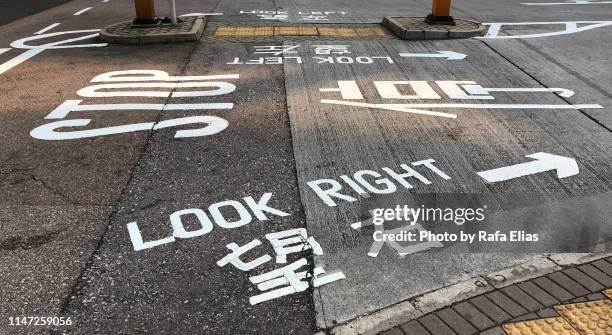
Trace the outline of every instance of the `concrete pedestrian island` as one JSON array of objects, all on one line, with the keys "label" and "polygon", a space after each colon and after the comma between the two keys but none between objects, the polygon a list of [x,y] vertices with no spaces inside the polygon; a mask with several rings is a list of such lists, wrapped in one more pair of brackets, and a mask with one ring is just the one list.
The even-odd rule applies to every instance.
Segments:
[{"label": "concrete pedestrian island", "polygon": [[191,41],[197,41],[201,36],[206,24],[205,18],[201,17],[189,17],[185,18],[181,18],[176,26],[169,24],[162,24],[145,27],[134,27],[131,20],[111,25],[103,29],[100,34],[100,38],[103,42],[118,44],[142,44],[161,43]]},{"label": "concrete pedestrian island", "polygon": [[406,40],[441,39],[448,39],[469,38],[484,35],[485,29],[481,23],[469,20],[459,19],[455,19],[455,25],[438,24],[433,25],[426,23],[424,17],[384,17],[382,25],[394,32],[397,37]]}]

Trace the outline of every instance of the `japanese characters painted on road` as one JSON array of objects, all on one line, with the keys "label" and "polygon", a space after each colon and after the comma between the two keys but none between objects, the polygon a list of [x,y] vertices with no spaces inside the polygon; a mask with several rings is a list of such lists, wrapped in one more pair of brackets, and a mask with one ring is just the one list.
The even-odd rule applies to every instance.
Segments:
[{"label": "japanese characters painted on road", "polygon": [[[30,133],[32,137],[42,140],[69,140],[128,133],[142,131],[156,130],[194,124],[205,124],[204,128],[177,130],[173,137],[177,138],[198,137],[214,135],[222,131],[229,125],[225,119],[219,117],[201,115],[165,120],[157,122],[149,122],[80,130],[59,131],[63,128],[85,127],[91,123],[92,119],[65,119],[72,112],[83,111],[94,112],[137,110],[157,111],[168,110],[190,110],[194,111],[228,109],[233,108],[233,103],[217,103],[161,104],[129,103],[117,104],[82,104],[83,100],[67,100],[48,114],[45,118],[50,120],[61,119],[35,128]],[[239,79],[239,74],[232,74],[201,76],[170,76],[167,72],[156,70],[128,70],[110,72],[99,75],[92,79],[91,83],[104,83],[89,86],[77,91],[77,95],[87,98],[130,97],[164,97],[168,98],[207,97],[225,95],[234,92],[236,88],[234,84],[220,80]],[[184,88],[205,88],[205,90],[180,91]]]},{"label": "japanese characters painted on road", "polygon": [[[292,19],[296,16],[296,13],[291,12],[287,11],[275,10],[242,10],[238,13],[243,14],[250,14],[255,15],[262,20],[269,20],[284,21]],[[298,11],[297,14],[299,21],[311,22],[322,22],[329,21],[331,16],[342,16],[346,15],[346,12],[340,11],[320,11],[310,11],[306,12]]]},{"label": "japanese characters painted on road", "polygon": [[[314,64],[371,64],[380,62],[391,64],[395,63],[391,57],[387,56],[353,55],[350,49],[351,45],[339,44],[311,45],[314,55],[308,60]],[[302,64],[304,60],[301,56],[297,56],[300,45],[267,45],[263,46],[253,46],[253,58],[243,60],[239,57],[234,57],[233,61],[226,63],[229,65],[281,65],[285,63],[292,62],[298,64]],[[448,59],[459,59],[460,54],[444,50],[442,56],[433,55],[436,57],[452,57]],[[410,56],[401,56],[405,58]]]},{"label": "japanese characters painted on road", "polygon": [[[95,47],[103,47],[107,45],[106,43],[95,43],[71,44],[75,42],[91,40],[99,35],[99,29],[80,30],[70,31],[64,31],[41,34],[58,26],[58,23],[55,23],[50,26],[36,33],[32,36],[20,39],[15,41],[10,44],[11,47],[17,49],[25,49],[27,50],[0,65],[0,74],[4,73],[44,51],[54,49],[84,48]],[[31,45],[27,42],[42,40],[47,38],[54,38],[54,42],[50,42],[43,44]],[[63,36],[65,35],[76,35],[79,37],[74,37],[59,41],[55,40],[58,36]],[[11,49],[0,49],[0,54],[5,53]]]},{"label": "japanese characters painted on road", "polygon": [[[571,109],[583,109],[604,108],[599,104],[519,104],[439,103],[385,104],[369,103],[349,100],[363,100],[364,97],[356,81],[337,81],[337,87],[331,88],[321,88],[319,92],[339,94],[342,100],[321,99],[321,104],[329,104],[368,108],[441,117],[454,119],[458,116],[452,113],[427,110],[441,108],[456,109]],[[523,92],[556,94],[567,99],[574,95],[573,91],[563,88],[485,88],[473,81],[457,81],[442,80],[433,82],[449,99],[460,100],[496,100],[491,93],[496,92]],[[443,98],[435,91],[430,83],[426,81],[373,81],[372,83],[382,99],[404,100],[439,100]],[[399,87],[411,88],[414,94],[408,95],[400,92]]]},{"label": "japanese characters painted on road", "polygon": [[[487,39],[512,39],[535,38],[572,34],[598,28],[606,27],[612,25],[612,21],[563,21],[561,22],[525,22],[503,23],[483,23],[483,25],[488,25],[489,28],[485,36],[474,38]],[[501,35],[502,27],[506,26],[510,27],[529,26],[565,26],[564,30],[557,30],[541,33]],[[518,28],[517,31],[521,31]]]}]

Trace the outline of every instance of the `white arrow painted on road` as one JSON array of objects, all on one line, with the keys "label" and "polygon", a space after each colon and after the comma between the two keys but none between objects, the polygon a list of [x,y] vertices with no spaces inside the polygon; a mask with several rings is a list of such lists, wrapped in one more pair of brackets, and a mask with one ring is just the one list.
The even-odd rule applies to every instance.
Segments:
[{"label": "white arrow painted on road", "polygon": [[464,54],[451,51],[438,51],[438,53],[430,54],[403,53],[398,54],[402,57],[411,58],[446,58],[446,60],[460,60],[466,58],[466,55]]},{"label": "white arrow painted on road", "polygon": [[520,177],[552,170],[556,170],[558,179],[564,178],[579,174],[579,168],[575,160],[576,159],[551,154],[542,152],[528,155],[526,157],[535,159],[535,161],[479,172],[477,174],[489,183],[504,181]]}]

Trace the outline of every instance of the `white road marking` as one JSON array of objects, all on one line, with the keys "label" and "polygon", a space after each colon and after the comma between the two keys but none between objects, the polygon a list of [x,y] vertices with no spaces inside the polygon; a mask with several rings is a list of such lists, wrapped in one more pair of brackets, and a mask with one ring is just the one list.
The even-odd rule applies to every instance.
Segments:
[{"label": "white road marking", "polygon": [[[27,37],[15,41],[10,44],[11,47],[21,49],[42,49],[40,50],[55,49],[79,48],[92,47],[104,47],[108,43],[80,44],[82,45],[63,45],[65,44],[97,37],[99,34],[99,29],[93,29],[89,30],[63,31],[52,33],[50,33]],[[58,41],[35,46],[26,44],[26,42],[42,39],[50,37],[71,34],[89,33],[89,32],[93,33],[75,38]]]},{"label": "white road marking", "polygon": [[223,13],[187,13],[189,14],[185,14],[178,16],[181,17],[186,17],[209,16],[216,16],[223,15]]},{"label": "white road marking", "polygon": [[35,35],[39,35],[44,33],[60,25],[60,23],[53,23],[47,27],[40,30],[34,33]]},{"label": "white road marking", "polygon": [[[481,37],[474,37],[478,39],[486,39],[490,38],[501,39],[535,38],[570,34],[612,25],[612,21],[569,21],[565,22],[530,22],[498,23],[483,23],[483,25],[488,25],[489,29],[486,35]],[[540,33],[520,35],[499,36],[499,33],[502,26],[520,26],[522,25],[565,25],[565,29],[560,31],[556,31],[544,33]],[[587,24],[586,26],[578,27],[578,24]]]},{"label": "white road marking", "polygon": [[[69,43],[91,38],[99,35],[99,29],[87,30],[69,31],[41,34],[28,37],[17,40],[11,43],[11,47],[18,49],[25,49],[28,50],[19,55],[0,65],[0,75],[7,71],[29,59],[45,50],[50,49],[76,48],[87,47],[103,47],[107,45],[107,43],[75,45],[62,45]],[[25,44],[25,42],[47,38],[48,37],[79,33],[87,33],[89,32],[95,32],[95,33],[76,38],[58,41],[35,46]],[[3,50],[0,54],[11,49],[0,49]]]},{"label": "white road marking", "polygon": [[[346,101],[332,100],[322,99],[320,103],[334,104],[350,106],[372,108],[390,110],[418,114],[443,117],[450,118],[457,118],[457,114],[429,111],[410,108],[412,107],[419,107],[418,104],[377,104],[365,103]],[[428,106],[434,106],[434,104],[421,104]]]},{"label": "white road marking", "polygon": [[0,74],[1,74],[24,62],[45,50],[46,49],[30,49],[2,64],[0,64]]},{"label": "white road marking", "polygon": [[438,51],[437,53],[431,54],[426,54],[406,53],[402,53],[398,54],[402,57],[409,58],[411,57],[414,58],[446,58],[446,60],[460,60],[466,58],[466,55],[464,54],[451,51]]},{"label": "white road marking", "polygon": [[12,49],[10,48],[0,48],[0,55]]},{"label": "white road marking", "polygon": [[534,104],[458,104],[454,103],[430,104],[376,104],[336,100],[321,99],[321,103],[341,105],[371,108],[388,110],[427,115],[445,117],[455,119],[457,115],[449,113],[436,112],[416,109],[414,108],[461,108],[484,109],[574,109],[599,109],[604,107],[597,104],[558,105]]},{"label": "white road marking", "polygon": [[584,1],[576,1],[574,2],[565,2],[545,3],[521,3],[522,5],[537,6],[543,6],[562,5],[580,5],[607,4],[612,4],[612,1],[602,1],[598,2]]},{"label": "white road marking", "polygon": [[109,2],[109,0],[104,0],[101,2],[105,3]]},{"label": "white road marking", "polygon": [[73,14],[74,16],[78,16],[92,9],[94,7],[88,7],[86,8],[85,8]]},{"label": "white road marking", "polygon": [[82,100],[67,100],[47,115],[44,119],[64,119],[71,111],[107,111],[130,110],[156,110],[160,111],[167,110],[197,110],[220,109],[229,109],[233,108],[233,103],[204,103],[182,104],[105,104],[83,105],[79,105]]},{"label": "white road marking", "polygon": [[575,159],[541,152],[525,156],[536,160],[533,161],[504,167],[480,172],[476,173],[489,183],[504,181],[520,177],[552,170],[556,170],[558,179],[564,178],[579,174],[579,168],[575,160]]},{"label": "white road marking", "polygon": [[552,92],[557,94],[562,97],[572,97],[576,92],[563,88],[482,88],[488,92]]}]

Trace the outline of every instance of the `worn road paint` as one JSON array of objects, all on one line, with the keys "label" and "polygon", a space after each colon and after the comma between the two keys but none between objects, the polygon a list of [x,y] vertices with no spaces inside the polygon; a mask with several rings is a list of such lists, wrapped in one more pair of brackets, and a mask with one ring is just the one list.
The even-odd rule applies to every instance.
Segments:
[{"label": "worn road paint", "polygon": [[207,16],[220,16],[224,14],[222,13],[187,13],[189,14],[185,14],[178,16],[181,17],[190,17]]},{"label": "worn road paint", "polygon": [[[509,39],[532,38],[546,37],[570,34],[612,25],[612,21],[568,21],[566,22],[526,22],[504,23],[483,23],[483,25],[490,25],[489,29],[486,35],[481,37],[474,37],[478,39]],[[502,26],[520,26],[522,25],[528,26],[531,25],[566,25],[565,30],[543,33],[528,34],[522,35],[500,36],[498,35]],[[576,26],[579,24],[589,24],[589,25],[581,27]]]},{"label": "worn road paint", "polygon": [[10,48],[0,48],[0,55],[4,53],[9,51],[10,50],[12,49]]},{"label": "worn road paint", "polygon": [[85,8],[81,10],[74,13],[73,16],[78,16],[92,9],[94,7],[89,7]]},{"label": "worn road paint", "polygon": [[438,51],[437,53],[431,54],[404,53],[402,53],[398,54],[402,57],[409,58],[444,58],[447,60],[460,60],[466,58],[467,55],[464,54],[451,51]]},{"label": "worn road paint", "polygon": [[582,5],[603,4],[612,4],[612,1],[601,1],[597,2],[591,1],[575,1],[573,2],[564,2],[544,3],[521,3],[522,5],[537,6],[543,6],[562,5]]},{"label": "worn road paint", "polygon": [[[7,71],[33,57],[43,51],[47,49],[81,48],[82,47],[103,47],[108,44],[104,43],[75,45],[62,45],[70,43],[99,36],[99,29],[93,29],[89,30],[85,30],[67,31],[43,34],[24,38],[15,41],[10,44],[11,47],[18,49],[29,49],[29,50],[0,65],[0,75]],[[36,40],[68,34],[91,33],[80,37],[58,41],[36,46],[27,45],[26,42]]]},{"label": "worn road paint", "polygon": [[449,113],[429,111],[416,109],[414,108],[418,107],[425,107],[429,108],[438,107],[447,107],[452,104],[378,104],[355,102],[348,101],[334,100],[322,99],[320,103],[329,104],[345,105],[347,106],[362,107],[380,109],[410,113],[443,117],[455,119],[458,115]]},{"label": "worn road paint", "polygon": [[229,109],[233,108],[233,103],[201,103],[179,104],[143,104],[139,103],[115,104],[102,104],[80,105],[83,100],[67,100],[47,115],[44,119],[64,119],[70,112],[81,111],[110,111],[133,110],[167,111],[170,110],[196,110],[219,109]]},{"label": "worn road paint", "polygon": [[[100,29],[90,29],[86,30],[64,31],[44,34],[23,38],[15,41],[10,44],[11,47],[21,49],[39,49],[43,50],[50,49],[63,49],[74,48],[97,47],[104,47],[108,45],[107,43],[97,43],[74,45],[63,45],[70,43],[97,37],[99,34]],[[48,37],[52,37],[69,34],[80,34],[83,33],[92,33],[90,34],[75,38],[48,43],[37,46],[27,45],[26,42],[43,39]]]},{"label": "worn road paint", "polygon": [[[563,88],[481,88],[488,93],[489,92],[550,92],[555,93],[560,96],[568,98],[574,96],[575,92],[571,90]],[[464,86],[468,92],[471,87],[469,84]]]},{"label": "worn road paint", "polygon": [[[0,64],[0,74],[1,74],[24,62],[40,53],[44,51],[46,49],[31,49],[21,54],[2,64]],[[11,50],[9,49],[3,49],[6,50]]]},{"label": "worn road paint", "polygon": [[[84,97],[189,97],[212,96],[227,94],[235,91],[236,86],[230,83],[222,82],[187,82],[183,83],[126,83],[104,84],[89,86],[77,91],[78,95]],[[167,88],[167,91],[123,91],[101,92],[99,90],[110,89],[118,89],[120,88]],[[195,88],[197,87],[214,87],[217,88],[213,90],[180,92],[174,91],[179,88]]]},{"label": "worn road paint", "polygon": [[371,108],[419,114],[444,117],[449,118],[457,118],[456,114],[429,111],[416,108],[456,108],[479,109],[570,109],[574,110],[583,109],[599,109],[604,107],[597,104],[558,105],[520,104],[456,104],[452,103],[432,104],[377,104],[335,100],[322,99],[321,103]]},{"label": "worn road paint", "polygon": [[90,82],[127,82],[150,81],[172,81],[170,82],[183,81],[209,80],[230,79],[239,79],[239,74],[219,75],[193,76],[171,76],[166,72],[158,70],[125,70],[123,71],[114,71],[101,74],[93,78]]},{"label": "worn road paint", "polygon": [[576,159],[541,152],[525,156],[536,160],[533,161],[476,173],[489,183],[499,182],[552,170],[556,170],[557,177],[561,179],[575,175],[579,173],[579,168],[575,160]]},{"label": "worn road paint", "polygon": [[35,35],[39,35],[44,33],[60,25],[60,23],[54,23],[34,33]]}]

